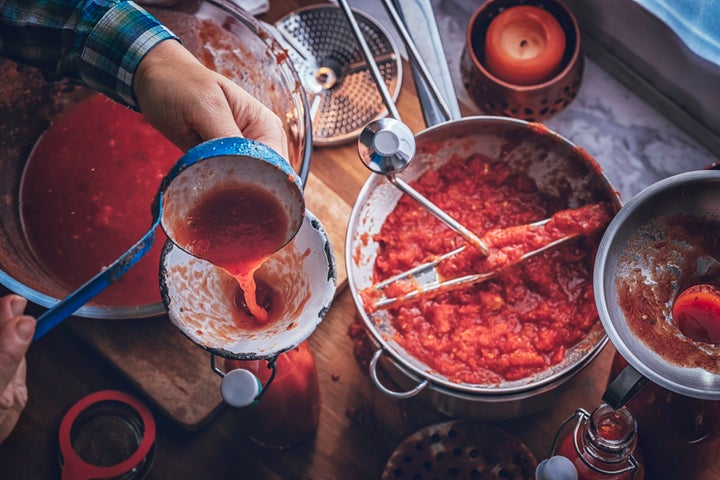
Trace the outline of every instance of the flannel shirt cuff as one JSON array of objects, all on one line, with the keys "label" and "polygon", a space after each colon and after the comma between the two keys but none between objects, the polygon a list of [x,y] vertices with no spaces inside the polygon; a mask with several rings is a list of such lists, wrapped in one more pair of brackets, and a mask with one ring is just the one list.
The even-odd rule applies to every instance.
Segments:
[{"label": "flannel shirt cuff", "polygon": [[119,2],[106,12],[89,35],[81,54],[80,77],[87,86],[104,94],[134,109],[138,108],[133,89],[133,78],[139,63],[152,48],[162,41],[169,39],[180,39],[151,15],[133,2]]}]

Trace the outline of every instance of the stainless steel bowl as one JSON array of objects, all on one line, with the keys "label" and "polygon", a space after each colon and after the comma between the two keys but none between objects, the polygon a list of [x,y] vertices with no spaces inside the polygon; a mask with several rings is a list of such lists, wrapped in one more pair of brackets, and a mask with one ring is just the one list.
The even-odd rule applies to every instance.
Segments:
[{"label": "stainless steel bowl", "polygon": [[[384,177],[372,176],[364,185],[354,205],[348,229],[345,253],[350,289],[367,331],[377,349],[371,364],[371,373],[377,386],[387,395],[404,398],[417,395],[445,414],[462,417],[495,420],[511,418],[532,413],[548,406],[558,399],[569,380],[591,362],[608,340],[599,321],[586,338],[567,352],[565,360],[549,369],[526,379],[490,385],[457,383],[438,373],[407,353],[392,337],[392,325],[381,313],[367,314],[360,297],[360,291],[372,285],[374,263],[378,245],[372,238],[381,228],[387,216],[394,208],[401,194]],[[435,125],[417,135],[417,156],[401,176],[406,182],[411,182],[430,169],[436,169],[455,155],[467,156],[478,153],[508,164],[513,171],[525,173],[533,178],[542,192],[560,200],[568,209],[603,200],[611,203],[617,211],[620,207],[619,197],[602,172],[600,166],[581,149],[541,125],[502,117],[471,117]],[[409,390],[401,392],[391,390],[380,383],[374,370],[380,362],[397,382]]]},{"label": "stainless steel bowl", "polygon": [[[305,183],[309,171],[312,143],[309,113],[305,94],[296,72],[285,51],[266,27],[230,1],[205,0],[193,3],[192,9],[183,11],[148,9],[181,38],[186,47],[207,65],[234,80],[281,117],[288,137],[289,160]],[[0,60],[0,75],[3,79],[0,95],[0,129],[3,133],[0,143],[0,260],[0,284],[41,306],[49,307],[70,292],[59,280],[49,275],[33,254],[23,232],[18,204],[20,183],[25,164],[34,144],[55,118],[93,92],[84,87],[48,83],[38,71],[30,67],[18,65],[8,60]],[[148,317],[165,313],[162,301],[153,304],[130,306],[118,306],[87,303],[74,314],[83,317],[115,319]],[[205,23],[226,35],[238,49],[231,52],[220,49],[208,52],[215,45],[204,38]]]},{"label": "stainless steel bowl", "polygon": [[[683,288],[695,283],[705,274],[718,271],[719,252],[712,252],[712,256],[696,258],[702,250],[682,237],[677,236],[677,229],[663,230],[661,220],[689,214],[698,220],[694,228],[706,225],[714,230],[720,222],[720,171],[703,170],[678,174],[660,181],[648,187],[627,202],[609,225],[599,246],[594,273],[595,300],[601,320],[611,341],[623,358],[644,377],[669,390],[689,397],[710,400],[720,400],[720,364],[716,360],[720,354],[720,345],[695,342],[679,333],[677,327],[671,326],[671,310],[675,297]],[[659,323],[667,318],[667,324],[663,331],[665,349],[672,345],[671,350],[684,353],[684,358],[678,360],[653,349],[651,340],[632,328],[628,319],[631,314],[624,311],[619,301],[619,290],[626,288],[639,279],[645,284],[662,286],[664,282],[673,283],[673,289],[658,288],[653,293],[660,307],[654,314]],[[704,368],[695,361],[703,357],[711,359],[716,369]],[[677,252],[677,256],[661,255],[656,245]],[[691,360],[688,351],[700,356]],[[664,297],[664,292],[671,296]]]}]

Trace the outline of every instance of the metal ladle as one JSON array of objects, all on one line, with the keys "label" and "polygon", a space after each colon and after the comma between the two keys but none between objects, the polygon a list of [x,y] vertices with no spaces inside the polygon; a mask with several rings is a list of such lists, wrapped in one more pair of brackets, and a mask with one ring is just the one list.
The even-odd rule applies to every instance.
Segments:
[{"label": "metal ladle", "polygon": [[[489,249],[484,241],[396,175],[409,165],[415,154],[415,137],[407,125],[402,122],[397,108],[393,101],[370,49],[349,5],[347,0],[340,0],[339,3],[366,58],[371,73],[388,111],[388,117],[373,121],[364,128],[359,138],[358,150],[361,159],[367,168],[373,172],[385,176],[396,187],[453,230],[469,243],[480,250],[484,255],[488,255]],[[435,99],[448,119],[450,117],[449,110],[429,74],[412,41],[404,27],[395,9],[389,1],[385,1],[384,5],[400,33],[409,52]]]},{"label": "metal ladle", "polygon": [[[168,237],[173,240],[173,224],[187,220],[184,214],[192,198],[214,184],[206,168],[190,168],[199,165],[209,159],[225,159],[226,166],[220,170],[226,176],[215,180],[232,177],[246,183],[255,183],[268,189],[278,198],[288,214],[288,226],[285,244],[295,236],[303,222],[305,207],[301,180],[286,160],[270,148],[262,144],[245,138],[235,137],[211,140],[198,145],[182,156],[164,178],[151,206],[152,220],[149,230],[137,242],[110,265],[38,317],[33,342],[60,323],[118,279],[141,259],[151,248],[155,240],[156,229],[161,223]],[[172,184],[174,188],[174,194],[165,199],[165,193]],[[180,175],[189,169],[188,174]]]},{"label": "metal ladle", "polygon": [[259,186],[270,193],[280,204],[288,219],[286,232],[278,249],[283,247],[295,237],[303,222],[305,207],[301,181],[287,161],[264,145],[241,138],[227,138],[202,144],[187,152],[180,161],[180,167],[176,166],[164,180],[161,185],[162,202],[161,227],[173,243],[192,255],[192,249],[179,241],[178,233],[186,229],[186,224],[193,208],[204,195],[224,185],[247,184]]}]

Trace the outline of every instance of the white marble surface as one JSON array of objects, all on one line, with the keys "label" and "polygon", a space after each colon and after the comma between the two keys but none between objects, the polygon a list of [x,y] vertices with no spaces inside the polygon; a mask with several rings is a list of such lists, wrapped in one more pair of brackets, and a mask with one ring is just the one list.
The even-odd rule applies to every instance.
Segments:
[{"label": "white marble surface", "polygon": [[[705,167],[719,160],[706,149],[610,75],[586,56],[585,71],[582,85],[577,97],[566,109],[544,123],[550,128],[585,150],[597,160],[604,170],[606,175],[625,201],[652,183],[672,175]],[[483,3],[479,0],[431,0],[457,97],[466,115],[482,114],[469,98],[460,78],[459,63],[465,39],[465,30],[471,14]],[[375,18],[392,35],[404,55],[402,43],[379,0],[350,0],[351,5]]]}]

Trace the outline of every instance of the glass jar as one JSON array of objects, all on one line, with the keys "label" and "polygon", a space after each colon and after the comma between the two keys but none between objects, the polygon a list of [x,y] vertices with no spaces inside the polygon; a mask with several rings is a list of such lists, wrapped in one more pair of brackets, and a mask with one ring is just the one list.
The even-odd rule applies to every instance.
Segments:
[{"label": "glass jar", "polygon": [[273,378],[273,361],[261,360],[225,360],[225,371],[229,373],[239,368],[248,371],[255,376],[260,385],[266,385],[257,390],[256,401],[241,411],[240,427],[253,441],[265,447],[280,449],[289,448],[311,437],[317,429],[321,404],[318,374],[314,356],[307,341],[278,356],[274,361],[275,374]]},{"label": "glass jar", "polygon": [[[720,402],[693,398],[674,393],[652,382],[648,381],[626,405],[636,418],[639,431],[639,446],[645,455],[648,477],[660,480],[684,480],[696,478],[720,458]],[[610,382],[628,365],[625,359],[616,352],[611,369]]]},{"label": "glass jar", "polygon": [[[553,456],[547,461],[539,466],[538,472],[544,474],[538,478],[558,478],[557,474],[545,470],[551,468],[551,462],[562,457],[568,459],[567,465],[557,462],[564,472],[570,463],[574,466],[579,480],[644,480],[644,471],[639,454],[636,450],[637,438],[636,422],[631,413],[625,408],[615,409],[603,403],[594,410],[591,414],[581,408],[563,423],[557,433],[553,447]],[[574,428],[568,429],[574,419],[576,419]]]}]

